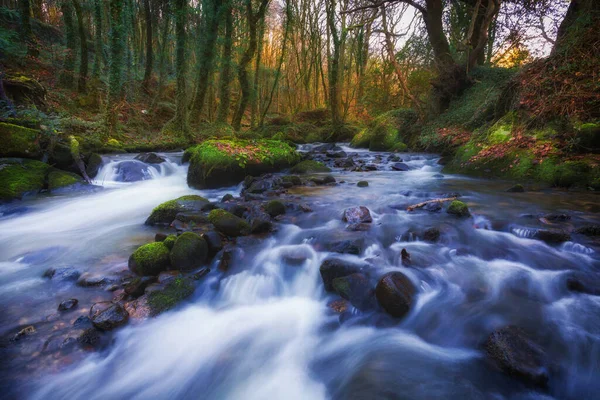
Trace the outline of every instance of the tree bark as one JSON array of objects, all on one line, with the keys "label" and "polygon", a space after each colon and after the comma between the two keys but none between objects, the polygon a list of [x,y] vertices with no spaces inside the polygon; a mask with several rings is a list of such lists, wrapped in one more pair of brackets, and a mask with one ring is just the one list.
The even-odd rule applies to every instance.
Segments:
[{"label": "tree bark", "polygon": [[586,16],[594,18],[598,21],[600,13],[600,1],[596,0],[571,0],[566,14],[558,29],[557,36],[552,52],[554,54],[569,46],[568,45],[568,32],[577,22],[581,17]]},{"label": "tree bark", "polygon": [[144,11],[146,26],[146,55],[144,76],[142,84],[142,88],[146,93],[150,93],[150,83],[152,75],[154,58],[153,55],[153,20],[152,16],[150,0],[144,0]]},{"label": "tree bark", "polygon": [[78,22],[78,26],[80,46],[80,62],[78,84],[78,91],[81,93],[86,93],[87,89],[88,67],[88,51],[87,38],[85,30],[83,14],[79,0],[73,0],[73,4],[77,18]]},{"label": "tree bark", "polygon": [[229,113],[230,101],[231,60],[232,56],[233,34],[233,22],[232,7],[230,1],[226,1],[224,13],[225,23],[225,34],[223,46],[223,51],[221,59],[221,71],[219,81],[219,96],[220,102],[218,110],[217,121],[222,123],[226,122]]}]

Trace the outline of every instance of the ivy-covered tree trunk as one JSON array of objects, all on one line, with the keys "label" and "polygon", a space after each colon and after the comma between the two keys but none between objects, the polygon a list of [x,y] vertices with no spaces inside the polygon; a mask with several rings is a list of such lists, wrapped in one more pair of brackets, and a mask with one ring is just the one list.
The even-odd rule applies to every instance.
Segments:
[{"label": "ivy-covered tree trunk", "polygon": [[194,114],[194,119],[199,120],[202,112],[208,87],[210,73],[212,73],[219,22],[219,4],[222,2],[218,0],[203,0],[203,21],[201,25],[200,38],[200,43],[198,55],[198,68],[196,90],[191,109]]},{"label": "ivy-covered tree trunk", "polygon": [[94,0],[94,22],[95,26],[94,39],[95,56],[93,70],[92,74],[94,78],[99,79],[103,62],[105,64],[103,43],[102,38],[103,23],[102,25],[103,13],[102,0]]},{"label": "ivy-covered tree trunk", "polygon": [[146,55],[144,76],[142,86],[145,92],[149,93],[149,87],[151,79],[153,67],[153,35],[152,14],[151,9],[150,0],[144,0],[144,12],[146,27]]},{"label": "ivy-covered tree trunk", "polygon": [[220,69],[221,69],[219,81],[219,96],[220,102],[217,115],[217,122],[227,122],[227,118],[229,113],[230,103],[230,92],[231,70],[232,49],[233,41],[233,20],[231,0],[229,0],[223,5],[224,9],[225,34],[221,59]]},{"label": "ivy-covered tree trunk", "polygon": [[84,19],[83,14],[79,0],[73,0],[73,4],[78,21],[78,25],[80,48],[80,65],[79,69],[78,90],[81,93],[85,93],[87,90],[88,60],[88,53],[87,38],[84,23]]},{"label": "ivy-covered tree trunk", "polygon": [[76,38],[73,19],[73,8],[70,0],[63,0],[61,3],[61,11],[63,15],[63,20],[65,28],[66,45],[66,49],[63,67],[63,71],[61,75],[61,84],[66,87],[72,87],[74,79],[74,73],[76,50]]},{"label": "ivy-covered tree trunk", "polygon": [[113,135],[116,131],[118,119],[118,111],[116,110],[117,104],[121,98],[121,85],[122,81],[121,76],[123,67],[124,45],[123,0],[110,0],[109,4],[110,10],[111,25],[110,34],[110,52],[109,75],[107,99],[105,117],[108,135]]}]

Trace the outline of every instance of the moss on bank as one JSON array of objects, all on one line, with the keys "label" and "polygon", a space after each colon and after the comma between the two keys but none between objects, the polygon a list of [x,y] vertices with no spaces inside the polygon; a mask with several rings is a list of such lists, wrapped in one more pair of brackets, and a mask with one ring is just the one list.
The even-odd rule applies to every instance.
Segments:
[{"label": "moss on bank", "polygon": [[290,171],[291,173],[296,174],[318,173],[325,172],[331,172],[331,169],[320,162],[312,160],[304,160],[292,167]]},{"label": "moss on bank", "polygon": [[0,157],[24,157],[35,158],[41,156],[41,151],[38,142],[38,131],[24,127],[7,123],[0,122]]},{"label": "moss on bank", "polygon": [[32,193],[37,193],[45,188],[47,174],[50,168],[47,164],[39,161],[15,158],[0,158],[0,200],[9,200],[22,198],[25,194]]},{"label": "moss on bank", "polygon": [[272,172],[288,167],[299,161],[299,156],[293,147],[284,142],[272,140],[208,140],[199,145],[187,149],[184,158],[190,161],[187,179],[189,185],[198,188],[214,188],[239,183],[247,175],[259,175],[263,173]]},{"label": "moss on bank", "polygon": [[417,120],[417,114],[413,110],[407,109],[400,109],[387,112],[379,116],[366,128],[357,133],[353,138],[350,145],[356,148],[367,148],[372,151],[404,151],[408,148],[402,135],[409,137],[413,135]]},{"label": "moss on bank", "polygon": [[57,170],[56,169],[51,171],[48,175],[48,190],[52,191],[55,190],[66,187],[76,184],[79,184],[84,182],[80,176],[73,173]]}]

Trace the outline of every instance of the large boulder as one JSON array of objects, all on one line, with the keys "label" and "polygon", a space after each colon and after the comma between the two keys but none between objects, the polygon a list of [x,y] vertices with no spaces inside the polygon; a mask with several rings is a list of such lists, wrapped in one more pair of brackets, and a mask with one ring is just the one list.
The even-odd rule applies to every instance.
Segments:
[{"label": "large boulder", "polygon": [[90,308],[89,316],[93,325],[97,328],[105,331],[114,329],[127,323],[129,318],[129,314],[121,304],[109,302],[100,302],[95,304]]},{"label": "large boulder", "polygon": [[364,223],[368,223],[372,222],[372,218],[370,212],[368,208],[363,206],[357,207],[352,207],[345,210],[342,217],[342,220],[351,224]]},{"label": "large boulder", "polygon": [[188,149],[185,156],[190,162],[187,179],[189,185],[196,188],[213,188],[236,184],[243,180],[246,175],[258,176],[265,173],[277,171],[295,164],[299,159],[299,154],[287,143],[274,140],[208,140],[197,146]]},{"label": "large boulder", "polygon": [[158,155],[155,153],[141,153],[135,157],[135,159],[143,162],[149,164],[159,164],[166,161],[163,157]]},{"label": "large boulder", "polygon": [[336,258],[324,260],[320,267],[320,272],[324,285],[325,290],[329,292],[334,291],[333,282],[334,279],[344,277],[352,274],[361,272],[365,265],[349,262],[345,260]]},{"label": "large boulder", "polygon": [[48,191],[53,192],[59,191],[59,189],[65,189],[74,185],[80,185],[85,183],[82,178],[78,175],[73,173],[57,170],[52,170],[48,175]]},{"label": "large boulder", "polygon": [[152,212],[145,222],[146,225],[169,225],[177,216],[177,214],[187,212],[195,212],[204,210],[208,208],[210,203],[206,198],[196,195],[185,195],[173,200],[165,202],[154,208]]},{"label": "large boulder", "polygon": [[170,252],[168,247],[162,242],[154,242],[141,246],[130,256],[128,264],[130,270],[135,273],[142,276],[155,276],[169,267],[170,263]]},{"label": "large boulder", "polygon": [[539,240],[552,244],[557,244],[568,241],[572,238],[569,233],[565,231],[558,229],[539,229],[534,233],[533,238]]},{"label": "large boulder", "polygon": [[384,310],[389,314],[397,318],[401,318],[409,312],[414,300],[416,290],[413,284],[407,276],[400,272],[391,272],[384,275],[379,281],[375,290],[377,300]]},{"label": "large boulder", "polygon": [[208,246],[205,240],[197,234],[190,232],[185,232],[177,238],[171,251],[170,258],[172,268],[179,270],[190,270],[201,265],[206,260],[208,252]]},{"label": "large boulder", "polygon": [[503,371],[508,374],[532,384],[540,386],[546,386],[548,379],[548,371],[545,352],[523,332],[520,328],[513,326],[506,326],[491,333],[484,344],[486,355],[493,363]]},{"label": "large boulder", "polygon": [[28,194],[34,194],[39,192],[45,187],[47,174],[50,168],[47,164],[39,161],[15,158],[0,158],[0,201],[5,200],[19,199]]},{"label": "large boulder", "polygon": [[42,155],[38,139],[38,131],[24,127],[7,123],[0,122],[0,143],[2,144],[0,147],[0,157],[17,157],[36,158]]},{"label": "large boulder", "polygon": [[250,234],[251,229],[250,225],[245,220],[234,215],[222,209],[218,209],[210,212],[208,216],[209,220],[214,226],[216,230],[228,236],[242,236]]},{"label": "large boulder", "polygon": [[361,310],[366,310],[374,307],[375,302],[374,291],[367,277],[361,273],[354,273],[343,277],[339,277],[332,280],[332,284],[333,290],[343,298],[349,301],[355,307]]},{"label": "large boulder", "polygon": [[331,169],[319,162],[311,160],[305,160],[300,162],[291,168],[290,172],[294,174],[305,174],[312,173],[331,172]]},{"label": "large boulder", "polygon": [[150,173],[147,164],[137,160],[130,160],[126,161],[123,161],[118,164],[116,170],[116,176],[115,180],[122,182],[135,182],[143,180],[146,180],[150,178]]}]

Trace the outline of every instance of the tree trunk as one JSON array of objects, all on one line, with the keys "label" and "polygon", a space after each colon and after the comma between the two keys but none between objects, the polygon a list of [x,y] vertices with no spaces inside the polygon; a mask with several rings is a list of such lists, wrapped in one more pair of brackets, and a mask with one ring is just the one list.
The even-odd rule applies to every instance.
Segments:
[{"label": "tree trunk", "polygon": [[32,31],[30,19],[31,19],[31,7],[30,0],[19,0],[20,11],[21,23],[21,34],[22,38],[28,42],[32,39]]},{"label": "tree trunk", "polygon": [[80,65],[79,69],[78,90],[81,93],[86,93],[87,89],[88,61],[88,51],[87,38],[85,30],[83,14],[79,0],[73,0],[73,4],[77,18],[78,22],[78,26],[80,46]]},{"label": "tree trunk", "polygon": [[265,26],[264,21],[260,24],[260,26],[258,38],[257,55],[255,59],[255,67],[253,81],[253,85],[251,93],[251,128],[255,128],[256,124],[256,119],[258,112],[258,105],[259,85],[260,69],[261,59],[263,44]]},{"label": "tree trunk", "polygon": [[122,82],[121,77],[123,65],[124,41],[123,0],[110,0],[109,6],[110,10],[111,27],[110,32],[110,55],[108,88],[105,119],[106,117],[107,132],[109,136],[116,132],[118,117],[118,110],[116,110],[116,106],[121,97],[122,92],[121,87]]},{"label": "tree trunk", "polygon": [[144,76],[142,84],[142,88],[146,93],[150,93],[150,83],[152,75],[154,57],[153,56],[153,29],[152,22],[153,20],[151,10],[150,0],[144,0],[144,11],[146,26],[146,55]]},{"label": "tree trunk", "polygon": [[61,82],[64,87],[72,87],[73,83],[76,51],[76,39],[73,21],[73,12],[71,0],[65,0],[61,2],[61,10],[65,27],[66,45],[65,59],[64,60],[63,71],[61,75]]},{"label": "tree trunk", "polygon": [[333,47],[329,61],[329,102],[332,119],[333,129],[336,133],[342,123],[340,113],[340,97],[339,82],[340,72],[339,68],[341,55],[340,53],[342,42],[335,23],[336,0],[328,0],[326,7],[327,20],[331,41]]},{"label": "tree trunk", "polygon": [[102,0],[94,0],[94,13],[95,33],[94,37],[95,51],[95,55],[93,71],[93,75],[96,79],[100,77],[102,63],[106,64],[104,57],[102,35],[102,18],[103,13]]},{"label": "tree trunk", "polygon": [[569,46],[568,34],[572,27],[576,25],[578,20],[586,20],[585,16],[593,18],[597,23],[600,13],[600,1],[596,0],[571,0],[569,7],[565,16],[559,27],[556,40],[551,54],[556,54]]},{"label": "tree trunk", "polygon": [[231,60],[232,56],[233,32],[233,19],[231,3],[228,1],[224,7],[228,7],[224,10],[225,24],[225,33],[221,63],[221,71],[219,81],[219,97],[220,101],[217,118],[217,122],[226,122],[229,113],[230,101]]}]

